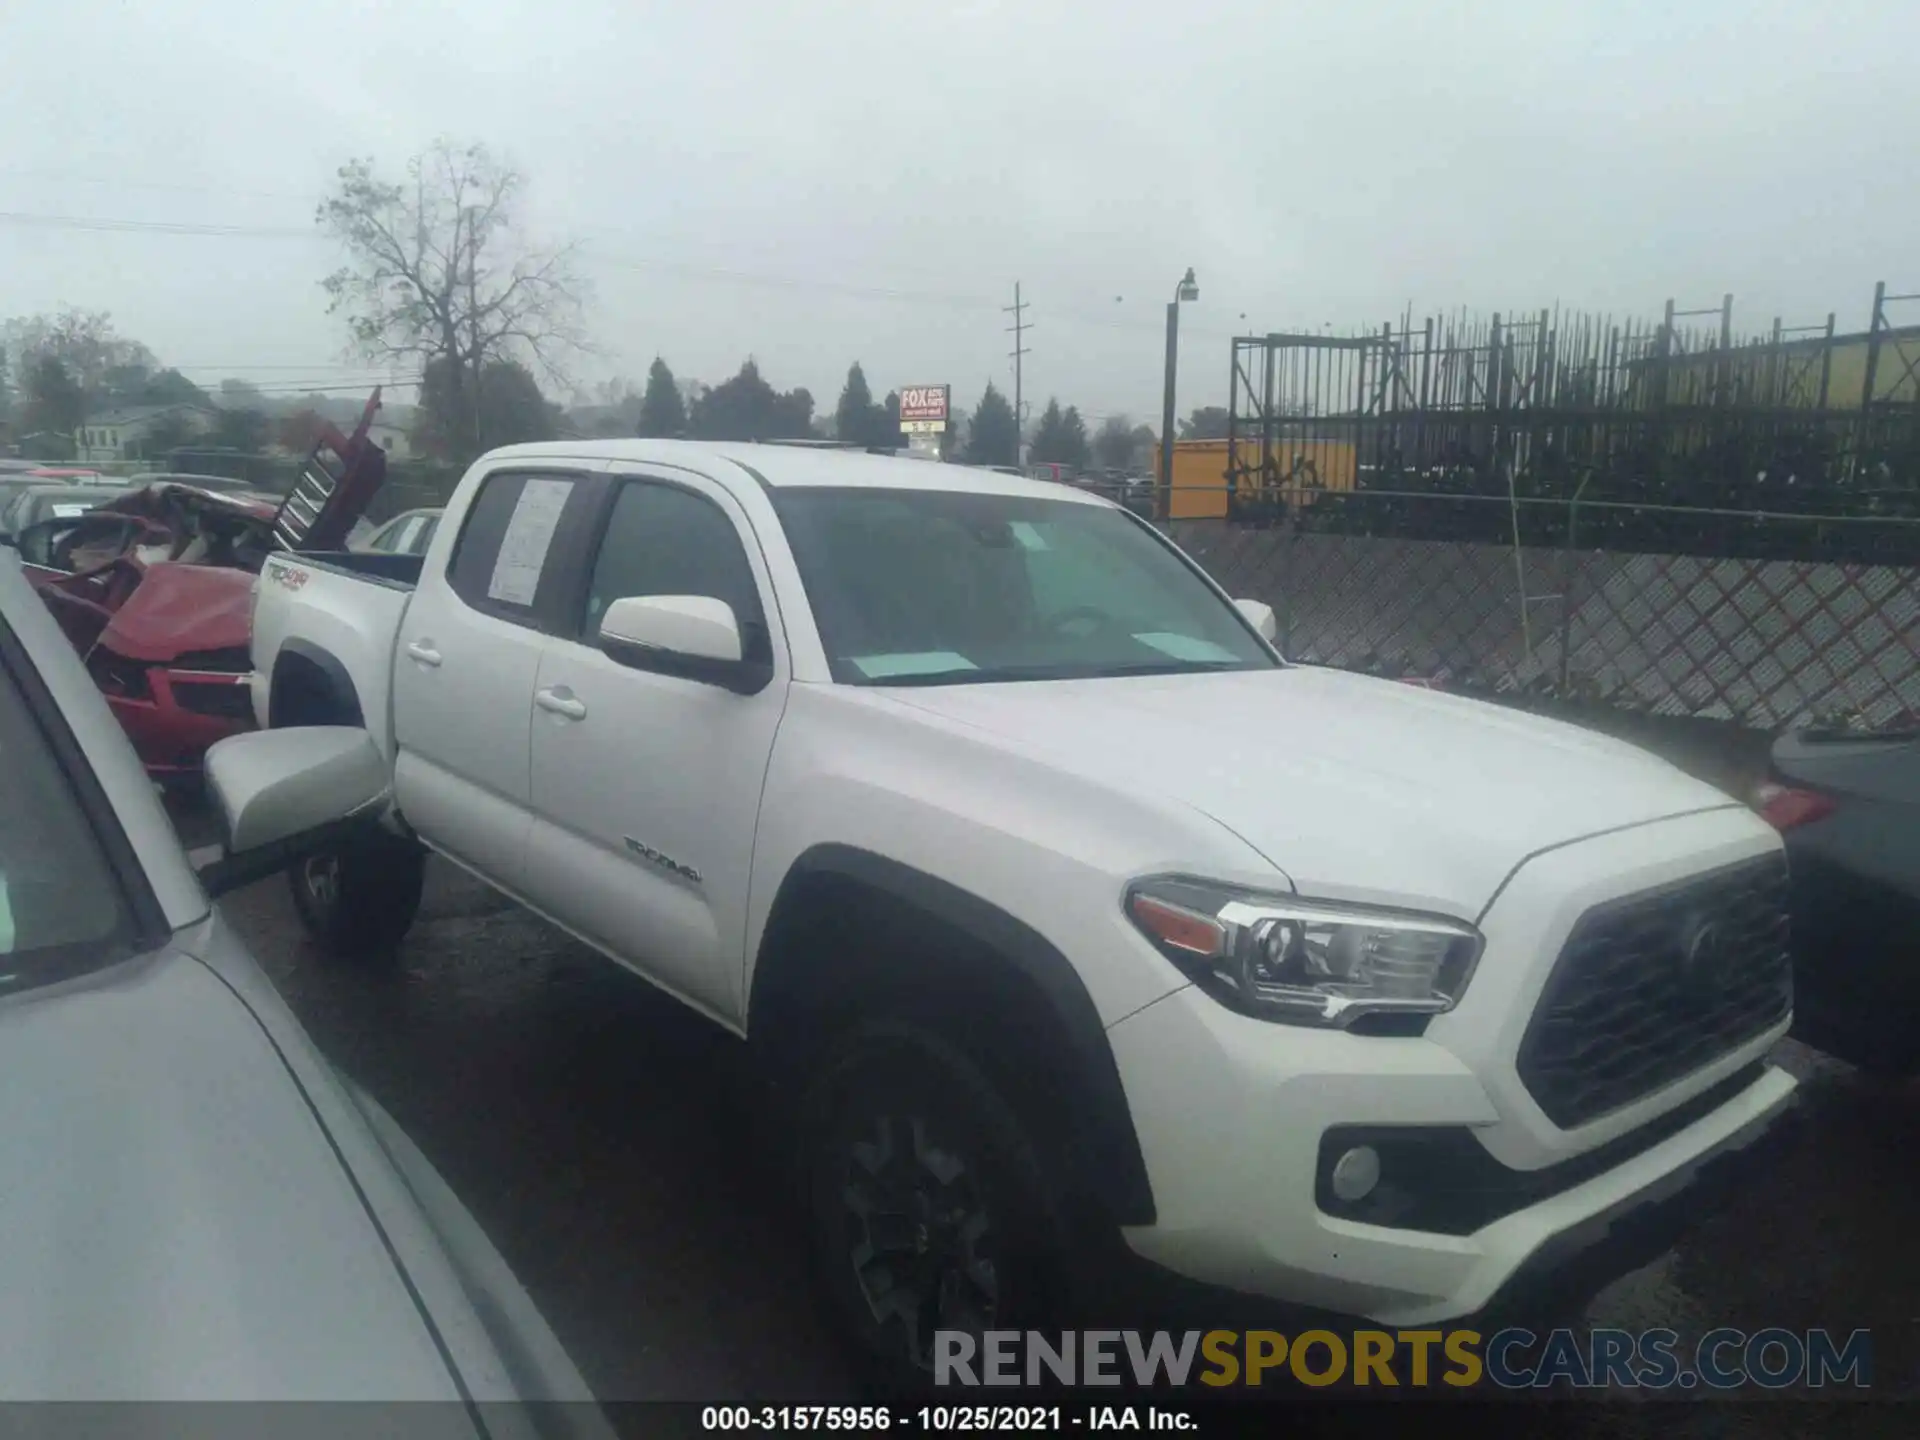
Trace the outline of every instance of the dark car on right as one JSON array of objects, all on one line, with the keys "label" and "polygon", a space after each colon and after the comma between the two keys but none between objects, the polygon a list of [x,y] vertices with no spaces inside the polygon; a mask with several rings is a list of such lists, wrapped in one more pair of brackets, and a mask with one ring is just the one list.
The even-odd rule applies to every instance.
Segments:
[{"label": "dark car on right", "polygon": [[1802,729],[1784,735],[1773,744],[1770,777],[1753,797],[1761,813],[1782,832],[1790,865],[1796,1039],[1875,1074],[1902,1078],[1920,1071],[1920,724],[1869,734],[1840,729]]}]

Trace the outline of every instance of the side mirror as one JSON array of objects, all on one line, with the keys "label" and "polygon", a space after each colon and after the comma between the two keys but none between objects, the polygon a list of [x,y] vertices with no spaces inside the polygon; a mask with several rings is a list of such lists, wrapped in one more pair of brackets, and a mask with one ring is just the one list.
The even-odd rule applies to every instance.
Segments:
[{"label": "side mirror", "polygon": [[390,791],[387,762],[368,732],[358,727],[320,726],[248,732],[219,741],[206,752],[205,771],[208,787],[225,822],[223,853],[198,871],[210,895],[219,895],[279,871],[329,845],[343,833],[378,820]]},{"label": "side mirror", "polygon": [[1272,607],[1267,603],[1252,599],[1235,599],[1234,605],[1268,643],[1275,643],[1277,635],[1277,621]]},{"label": "side mirror", "polygon": [[754,694],[772,680],[771,663],[744,659],[741,630],[731,605],[715,597],[679,595],[618,598],[609,604],[601,620],[598,635],[600,649],[617,662],[630,668],[712,684],[740,694]]}]

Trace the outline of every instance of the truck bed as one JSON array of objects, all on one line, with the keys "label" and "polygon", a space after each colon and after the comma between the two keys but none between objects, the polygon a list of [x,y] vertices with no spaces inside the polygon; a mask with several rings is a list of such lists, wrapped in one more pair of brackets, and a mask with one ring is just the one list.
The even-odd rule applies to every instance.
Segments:
[{"label": "truck bed", "polygon": [[375,552],[335,551],[302,551],[288,552],[304,566],[349,574],[394,588],[411,591],[417,585],[425,556],[420,554],[390,554]]},{"label": "truck bed", "polygon": [[323,654],[326,688],[341,701],[337,711],[356,711],[383,751],[391,754],[388,708],[392,656],[404,612],[422,574],[423,556],[341,551],[278,551],[269,557],[262,571],[253,611],[252,650],[255,717],[263,726],[270,719],[273,678],[283,666],[313,665]]}]

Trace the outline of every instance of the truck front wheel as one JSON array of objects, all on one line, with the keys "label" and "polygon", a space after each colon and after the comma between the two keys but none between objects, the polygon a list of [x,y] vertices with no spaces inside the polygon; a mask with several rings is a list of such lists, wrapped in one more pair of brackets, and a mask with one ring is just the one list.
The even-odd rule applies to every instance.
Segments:
[{"label": "truck front wheel", "polygon": [[869,1378],[890,1390],[924,1390],[937,1382],[935,1332],[1046,1329],[1067,1297],[1061,1205],[1025,1125],[981,1068],[935,1033],[902,1024],[872,1024],[845,1038],[818,1072],[803,1103],[802,1162],[813,1256],[825,1293]]},{"label": "truck front wheel", "polygon": [[418,843],[384,831],[373,831],[306,859],[289,871],[293,902],[303,925],[325,953],[338,958],[376,960],[391,958],[412,924],[421,901],[426,853]]}]

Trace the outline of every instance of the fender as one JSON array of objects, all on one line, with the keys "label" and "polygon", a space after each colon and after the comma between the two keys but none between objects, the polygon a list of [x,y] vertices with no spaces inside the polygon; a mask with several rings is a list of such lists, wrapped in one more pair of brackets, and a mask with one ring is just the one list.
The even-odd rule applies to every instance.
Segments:
[{"label": "fender", "polygon": [[[351,719],[347,724],[364,725],[364,717],[356,688],[344,665],[330,652],[313,643],[297,637],[288,637],[283,642],[275,659],[274,686],[277,693],[281,660],[287,656],[294,656],[314,666],[323,678],[328,695]],[[270,697],[270,717],[272,713],[272,701]]]},{"label": "fender", "polygon": [[1117,1065],[1096,1008],[1072,963],[1044,936],[1003,909],[947,881],[876,853],[837,843],[821,843],[800,854],[789,870],[770,914],[776,915],[792,881],[808,874],[836,874],[894,896],[934,916],[1005,958],[1038,987],[1071,1046],[1072,1071],[1082,1089],[1076,1099],[1084,1126],[1079,1147],[1084,1176],[1118,1225],[1152,1225],[1156,1218],[1151,1186]]}]

